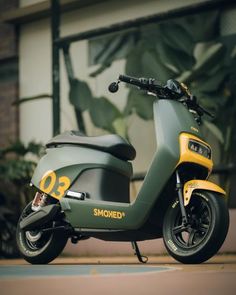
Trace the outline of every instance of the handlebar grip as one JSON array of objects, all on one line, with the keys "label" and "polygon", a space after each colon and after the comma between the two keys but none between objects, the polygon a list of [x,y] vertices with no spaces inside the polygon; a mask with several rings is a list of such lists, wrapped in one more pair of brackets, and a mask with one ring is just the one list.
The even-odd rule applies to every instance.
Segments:
[{"label": "handlebar grip", "polygon": [[140,79],[125,75],[119,75],[119,80],[123,82],[135,85],[140,87],[144,84],[140,81]]}]

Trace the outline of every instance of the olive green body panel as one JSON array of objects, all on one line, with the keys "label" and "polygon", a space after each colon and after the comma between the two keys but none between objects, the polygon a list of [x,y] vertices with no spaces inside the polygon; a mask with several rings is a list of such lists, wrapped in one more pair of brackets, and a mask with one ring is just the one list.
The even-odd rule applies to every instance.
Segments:
[{"label": "olive green body panel", "polygon": [[[201,137],[199,128],[189,111],[180,103],[174,101],[160,100],[154,103],[154,114],[157,144],[157,149],[147,173],[140,191],[135,201],[130,204],[123,203],[79,201],[64,199],[61,200],[61,204],[69,221],[75,227],[85,228],[116,229],[138,229],[147,221],[149,214],[153,206],[158,200],[158,198],[174,171],[179,160],[179,134],[183,132],[192,133]],[[94,209],[105,210],[106,215],[112,216],[98,216],[94,215]],[[121,213],[122,215],[114,213],[112,211]]]},{"label": "olive green body panel", "polygon": [[[191,133],[200,137],[201,137],[201,132],[193,117],[185,107],[179,102],[168,100],[160,100],[154,103],[154,119],[156,135],[157,149],[150,167],[149,168],[142,187],[137,198],[149,200],[147,202],[153,204],[153,203],[173,173],[179,160],[180,154],[179,136],[182,132]],[[198,131],[193,131],[191,127],[194,127]]]},{"label": "olive green body panel", "polygon": [[179,157],[179,135],[182,133],[189,133],[197,136],[202,139],[202,134],[200,129],[193,116],[183,104],[176,101],[168,100],[160,100],[154,103],[154,119],[156,132],[157,150],[159,146],[165,146],[174,157]]},{"label": "olive green body panel", "polygon": [[[157,143],[157,150],[154,156],[145,179],[136,199],[133,203],[104,202],[104,201],[84,199],[85,200],[77,200],[66,198],[61,198],[60,203],[68,221],[74,228],[93,229],[109,229],[132,230],[139,229],[147,221],[152,208],[157,203],[162,191],[168,183],[175,170],[180,157],[179,144],[179,136],[181,132],[191,133],[201,137],[199,128],[195,122],[193,117],[185,107],[179,102],[168,100],[159,100],[154,103],[154,115]],[[52,170],[61,175],[68,175],[73,182],[83,170],[95,167],[105,167],[113,170],[130,177],[132,173],[132,168],[130,163],[116,158],[109,154],[99,151],[77,146],[64,145],[60,148],[56,148],[48,149],[46,154],[40,162],[33,176],[32,183],[39,188],[39,182],[46,171]],[[119,182],[115,185],[119,186]]]},{"label": "olive green body panel", "polygon": [[[55,172],[57,176],[57,181],[60,176],[66,176],[70,179],[71,185],[75,181],[82,171],[98,167],[101,168],[105,167],[106,169],[111,170],[126,176],[130,178],[132,174],[132,166],[130,162],[123,161],[107,153],[101,151],[88,148],[81,147],[77,145],[61,145],[60,147],[54,148],[50,148],[46,150],[46,154],[42,157],[35,170],[31,181],[33,185],[39,188],[40,186],[40,182],[47,171],[51,170]],[[58,187],[56,182],[55,189]]]},{"label": "olive green body panel", "polygon": [[[145,178],[143,186],[135,201],[130,204],[125,203],[94,201],[86,200],[80,201],[64,198],[60,200],[61,205],[69,221],[74,227],[85,228],[118,229],[137,229],[141,227],[147,219],[150,211],[158,196],[164,186],[173,172],[176,163],[176,159],[170,159],[169,153],[164,149],[160,149],[154,158],[148,174]],[[111,214],[111,216],[98,216],[94,214],[94,209],[106,210],[105,215]],[[163,170],[158,172],[158,167]],[[160,172],[161,177],[156,174]],[[113,213],[113,211],[119,213]]]}]

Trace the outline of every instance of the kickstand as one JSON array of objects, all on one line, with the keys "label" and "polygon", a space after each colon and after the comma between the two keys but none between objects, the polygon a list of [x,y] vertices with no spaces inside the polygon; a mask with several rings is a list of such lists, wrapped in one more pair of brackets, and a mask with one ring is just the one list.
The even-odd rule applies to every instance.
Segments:
[{"label": "kickstand", "polygon": [[131,243],[132,245],[133,250],[134,248],[134,255],[136,255],[139,261],[139,262],[143,263],[147,263],[148,259],[148,257],[146,256],[141,255],[141,254],[140,252],[136,241],[132,241]]}]

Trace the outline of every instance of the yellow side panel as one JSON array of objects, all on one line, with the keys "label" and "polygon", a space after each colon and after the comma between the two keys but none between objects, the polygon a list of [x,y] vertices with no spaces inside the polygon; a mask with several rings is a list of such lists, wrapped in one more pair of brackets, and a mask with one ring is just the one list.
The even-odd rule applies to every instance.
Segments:
[{"label": "yellow side panel", "polygon": [[184,205],[186,206],[188,205],[192,195],[192,192],[196,189],[201,189],[218,192],[219,193],[225,195],[226,193],[224,190],[217,185],[211,182],[203,180],[191,180],[184,184],[184,192],[183,190],[184,196]]}]

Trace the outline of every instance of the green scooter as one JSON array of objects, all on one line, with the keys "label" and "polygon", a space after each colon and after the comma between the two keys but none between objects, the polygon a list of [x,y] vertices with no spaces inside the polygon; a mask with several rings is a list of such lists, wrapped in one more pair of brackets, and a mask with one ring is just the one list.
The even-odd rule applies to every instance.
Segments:
[{"label": "green scooter", "polygon": [[51,139],[46,145],[46,153],[40,160],[30,183],[37,191],[34,200],[25,207],[19,219],[16,237],[19,250],[24,259],[33,264],[47,264],[61,253],[69,238],[74,243],[92,237],[109,241],[130,241],[140,262],[147,262],[146,258],[140,254],[137,241],[162,238],[169,254],[182,263],[202,263],[215,255],[225,240],[229,225],[229,216],[224,189],[208,181],[213,165],[211,147],[204,140],[199,127],[203,113],[210,114],[201,107],[185,85],[174,80],[168,80],[165,86],[159,85],[154,79],[136,78],[120,75],[118,81],[110,84],[109,89],[112,93],[118,90],[120,81],[131,84],[158,98],[153,104],[157,149],[138,195],[134,201],[130,202],[129,190],[132,173],[132,161],[136,155],[134,147],[118,135],[106,135],[95,137],[84,136],[76,131],[65,132]]}]

